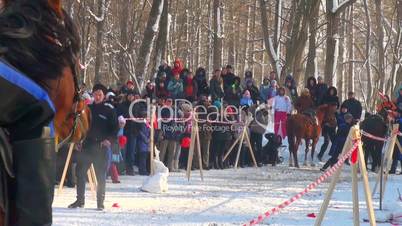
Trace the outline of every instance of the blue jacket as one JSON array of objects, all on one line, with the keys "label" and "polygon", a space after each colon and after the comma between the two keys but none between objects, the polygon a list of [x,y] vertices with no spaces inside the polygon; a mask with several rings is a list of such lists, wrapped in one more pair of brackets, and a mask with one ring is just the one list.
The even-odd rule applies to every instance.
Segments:
[{"label": "blue jacket", "polygon": [[147,123],[142,123],[139,130],[139,134],[137,140],[137,144],[140,152],[147,152],[149,151],[150,133],[150,128],[145,124]]},{"label": "blue jacket", "polygon": [[334,141],[331,146],[331,148],[329,154],[330,156],[335,157],[333,156],[338,156],[341,152],[345,143],[350,130],[352,126],[353,125],[345,123],[341,125],[340,125],[337,131]]}]

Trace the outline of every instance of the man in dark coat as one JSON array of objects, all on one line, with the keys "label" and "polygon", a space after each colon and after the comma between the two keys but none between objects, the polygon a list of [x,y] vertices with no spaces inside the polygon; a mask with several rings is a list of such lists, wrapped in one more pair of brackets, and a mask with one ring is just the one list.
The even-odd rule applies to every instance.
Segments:
[{"label": "man in dark coat", "polygon": [[[321,161],[323,155],[328,147],[329,143],[329,141],[333,142],[335,137],[336,127],[333,127],[328,124],[321,125],[322,127],[322,135],[324,138],[324,142],[321,147],[320,151],[317,157]],[[336,105],[338,109],[339,107],[339,99],[337,95],[337,89],[334,87],[330,87],[322,100],[321,104],[324,105],[322,104]]]},{"label": "man in dark coat", "polygon": [[320,75],[319,77],[318,75],[317,82],[315,93],[316,100],[316,106],[320,106],[318,105],[322,104],[323,99],[326,94],[328,89],[328,85],[324,83],[323,79]]},{"label": "man in dark coat", "polygon": [[232,66],[231,65],[227,65],[226,68],[226,73],[222,73],[223,84],[225,93],[226,95],[226,90],[228,90],[235,82],[235,78],[237,77],[233,72]]},{"label": "man in dark coat", "polygon": [[85,185],[87,176],[87,172],[92,163],[95,169],[98,184],[97,187],[97,209],[102,210],[104,209],[104,204],[106,180],[107,160],[107,148],[110,148],[111,144],[117,135],[119,125],[114,107],[110,104],[104,102],[106,88],[100,84],[96,84],[93,89],[94,103],[89,105],[91,112],[92,123],[87,135],[86,139],[83,144],[83,150],[77,154],[77,166],[76,170],[77,176],[77,200],[68,207],[73,208],[84,207],[85,201]]},{"label": "man in dark coat", "polygon": [[349,92],[348,95],[348,99],[343,102],[341,106],[348,109],[348,112],[352,114],[354,118],[355,123],[356,122],[360,120],[362,113],[362,106],[360,102],[356,98],[355,100],[354,92]]}]

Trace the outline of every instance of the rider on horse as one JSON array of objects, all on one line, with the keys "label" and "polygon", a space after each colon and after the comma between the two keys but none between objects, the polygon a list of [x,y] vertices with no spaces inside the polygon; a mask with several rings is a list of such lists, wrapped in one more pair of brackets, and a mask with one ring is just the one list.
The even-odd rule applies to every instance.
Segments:
[{"label": "rider on horse", "polygon": [[294,105],[295,108],[299,114],[303,114],[310,117],[313,123],[315,123],[315,114],[316,114],[314,110],[314,103],[310,94],[310,93],[309,89],[305,88],[301,93],[300,97],[298,98],[297,99]]}]

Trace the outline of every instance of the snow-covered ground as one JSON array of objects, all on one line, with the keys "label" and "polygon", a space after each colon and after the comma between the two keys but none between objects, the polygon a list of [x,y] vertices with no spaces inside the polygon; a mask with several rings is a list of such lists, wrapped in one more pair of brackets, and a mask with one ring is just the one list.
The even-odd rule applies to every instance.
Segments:
[{"label": "snow-covered ground", "polygon": [[[75,189],[65,188],[63,194],[55,196],[54,207],[54,226],[91,225],[95,226],[132,225],[240,225],[248,222],[262,213],[301,191],[310,183],[321,175],[319,169],[320,165],[315,167],[289,168],[287,160],[282,164],[275,167],[269,166],[258,168],[252,168],[204,171],[205,181],[201,181],[199,171],[193,171],[190,183],[185,177],[185,172],[173,173],[169,176],[169,192],[164,194],[152,194],[143,192],[139,189],[145,177],[137,176],[121,176],[121,184],[108,183],[105,204],[106,210],[102,212],[96,211],[96,202],[93,194],[87,189],[86,209],[66,209],[67,205],[75,200]],[[272,217],[263,221],[264,225],[314,225],[314,218],[308,218],[308,214],[313,213],[317,214],[329,184],[329,179],[302,198]],[[345,166],[339,183],[336,188],[325,219],[323,225],[353,225],[350,167]],[[378,216],[382,218],[392,212],[402,212],[402,202],[398,200],[398,187],[402,192],[402,175],[391,175],[387,187],[384,204],[385,211],[379,211],[378,199],[374,199],[374,207]],[[360,218],[361,225],[369,225],[363,222],[363,218],[367,218],[361,180],[359,186],[359,195],[361,211]],[[374,174],[370,173],[369,177],[372,187],[375,180]],[[304,157],[303,149],[299,149],[299,155]],[[119,208],[111,207],[115,203],[119,203]],[[286,151],[283,158],[288,159]]]}]

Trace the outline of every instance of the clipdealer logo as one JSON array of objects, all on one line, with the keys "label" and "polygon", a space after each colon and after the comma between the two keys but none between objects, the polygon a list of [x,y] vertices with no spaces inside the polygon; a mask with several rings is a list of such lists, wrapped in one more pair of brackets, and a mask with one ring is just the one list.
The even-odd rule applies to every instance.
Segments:
[{"label": "clipdealer logo", "polygon": [[[173,132],[178,131],[184,131],[188,128],[182,125],[188,123],[189,124],[193,119],[199,124],[199,130],[210,132],[217,131],[221,132],[234,131],[241,131],[243,127],[251,122],[255,123],[262,128],[266,129],[268,125],[269,110],[267,104],[261,104],[258,106],[251,112],[248,107],[244,106],[239,107],[232,105],[227,105],[222,108],[219,108],[214,105],[196,105],[185,99],[167,99],[172,101],[159,107],[157,104],[155,111],[155,116],[158,120],[158,127],[164,130]],[[156,103],[151,103],[150,99],[138,99],[131,102],[129,109],[130,120],[134,122],[141,123],[151,119],[151,106]],[[136,107],[140,105],[146,106],[146,117],[143,113],[140,118],[136,112]]]}]

